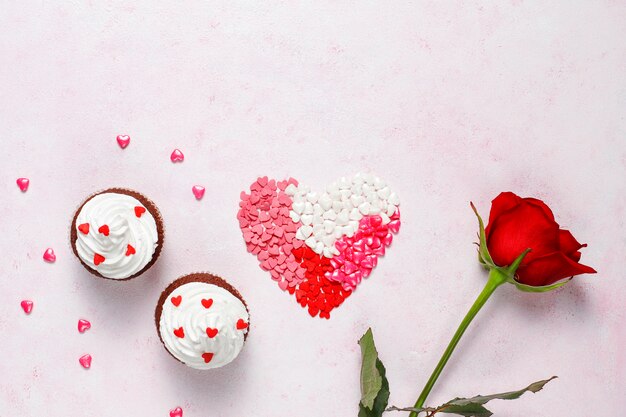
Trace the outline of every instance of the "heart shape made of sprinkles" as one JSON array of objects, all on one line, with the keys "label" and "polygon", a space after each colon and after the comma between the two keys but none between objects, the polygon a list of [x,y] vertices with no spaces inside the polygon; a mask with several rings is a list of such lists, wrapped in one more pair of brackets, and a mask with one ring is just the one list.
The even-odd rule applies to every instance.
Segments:
[{"label": "heart shape made of sprinkles", "polygon": [[249,193],[241,192],[237,217],[248,252],[256,256],[262,269],[269,272],[271,277],[283,291],[295,296],[297,302],[303,307],[307,307],[310,315],[328,319],[332,310],[340,305],[373,270],[400,227],[399,198],[384,181],[373,175],[359,173],[350,178],[343,177],[327,186],[324,192],[318,193],[290,178],[282,181],[261,177],[251,184]]}]

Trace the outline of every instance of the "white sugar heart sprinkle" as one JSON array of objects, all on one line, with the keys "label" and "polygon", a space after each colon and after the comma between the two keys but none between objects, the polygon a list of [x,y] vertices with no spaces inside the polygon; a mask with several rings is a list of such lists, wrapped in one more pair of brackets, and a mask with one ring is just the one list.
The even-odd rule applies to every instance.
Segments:
[{"label": "white sugar heart sprinkle", "polygon": [[380,215],[384,224],[389,224],[391,216],[395,213],[400,202],[396,193],[391,190],[381,178],[368,174],[360,173],[350,178],[343,177],[327,186],[325,192],[321,193],[311,192],[310,188],[303,185],[296,186],[292,184],[284,191],[294,199],[289,216],[295,221],[299,220],[302,224],[296,233],[297,238],[302,240],[314,251],[327,257],[338,256],[339,252],[335,247],[335,242],[343,236],[352,237],[359,227],[359,222],[364,216],[375,215]]}]

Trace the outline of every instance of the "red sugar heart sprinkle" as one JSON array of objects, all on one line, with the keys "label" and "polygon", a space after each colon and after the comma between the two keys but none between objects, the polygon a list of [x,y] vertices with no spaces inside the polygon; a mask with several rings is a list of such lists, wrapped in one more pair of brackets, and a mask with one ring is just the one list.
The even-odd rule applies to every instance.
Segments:
[{"label": "red sugar heart sprinkle", "polygon": [[109,232],[110,233],[108,225],[102,225],[98,230],[98,232],[104,234],[105,236],[109,236]]},{"label": "red sugar heart sprinkle", "polygon": [[203,299],[202,298],[201,303],[207,309],[211,307],[213,303],[213,299]]},{"label": "red sugar heart sprinkle", "polygon": [[243,320],[244,319],[239,319],[237,322],[236,326],[237,330],[242,330],[247,328],[248,327],[248,323]]},{"label": "red sugar heart sprinkle", "polygon": [[146,212],[146,210],[145,208],[140,206],[136,206],[134,209],[134,210],[136,217],[140,218],[142,214]]},{"label": "red sugar heart sprinkle", "polygon": [[301,306],[307,308],[310,315],[314,317],[319,315],[320,318],[329,319],[332,310],[342,304],[345,299],[351,295],[351,291],[345,291],[340,283],[328,280],[324,275],[328,272],[333,272],[333,267],[328,258],[318,255],[307,246],[303,246],[292,250],[292,254],[294,255],[297,262],[301,262],[301,267],[306,268],[305,277],[305,281],[301,282],[293,292]]},{"label": "red sugar heart sprinkle", "polygon": [[95,266],[97,266],[105,261],[105,257],[97,253],[95,253],[94,256],[94,262]]},{"label": "red sugar heart sprinkle", "polygon": [[179,306],[182,300],[182,296],[181,295],[177,295],[179,296],[171,297],[171,299],[170,299],[173,305],[177,307]]},{"label": "red sugar heart sprinkle", "polygon": [[88,369],[90,368],[92,360],[92,358],[90,354],[85,354],[87,355],[84,355],[79,358],[79,362],[83,368]]},{"label": "red sugar heart sprinkle", "polygon": [[178,329],[174,329],[173,334],[174,332],[174,335],[180,338],[184,338],[184,331],[183,327],[179,327]]},{"label": "red sugar heart sprinkle", "polygon": [[217,328],[213,328],[207,327],[206,329],[206,333],[209,338],[213,338],[218,334],[218,330]]},{"label": "red sugar heart sprinkle", "polygon": [[91,327],[91,323],[87,320],[83,319],[79,319],[77,328],[80,333],[83,333]]},{"label": "red sugar heart sprinkle", "polygon": [[202,358],[203,358],[205,363],[209,363],[212,359],[214,355],[215,354],[207,352],[202,354]]},{"label": "red sugar heart sprinkle", "polygon": [[125,255],[128,256],[135,254],[136,252],[135,248],[129,244],[127,246],[127,250]]},{"label": "red sugar heart sprinkle", "polygon": [[84,223],[78,226],[78,230],[82,233],[86,235],[89,233],[89,227],[90,227],[88,223]]},{"label": "red sugar heart sprinkle", "polygon": [[170,417],[183,417],[183,411],[181,407],[177,407],[174,409],[170,410],[170,414],[169,412]]},{"label": "red sugar heart sprinkle", "polygon": [[21,302],[21,306],[24,311],[26,314],[30,314],[32,311],[34,303],[30,300],[24,300],[22,301]]}]

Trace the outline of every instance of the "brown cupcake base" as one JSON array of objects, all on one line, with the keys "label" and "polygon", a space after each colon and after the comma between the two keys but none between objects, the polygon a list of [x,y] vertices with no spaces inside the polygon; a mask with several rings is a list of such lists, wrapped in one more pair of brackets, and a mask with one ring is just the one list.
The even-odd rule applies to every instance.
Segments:
[{"label": "brown cupcake base", "polygon": [[[77,258],[87,271],[98,277],[115,281],[126,281],[134,278],[140,275],[149,269],[157,260],[161,252],[164,241],[164,229],[163,220],[157,206],[148,198],[142,194],[132,190],[121,188],[111,188],[95,193],[89,197],[79,206],[74,215],[70,230],[70,239],[72,250]],[[76,221],[79,214],[85,204],[96,196],[105,193],[111,193],[124,194],[133,197],[139,201],[155,219],[158,237],[157,242],[157,246],[150,262],[139,271],[132,275],[126,278],[111,278],[101,275],[98,271],[93,269],[81,259],[76,248],[76,243],[78,236]]]}]

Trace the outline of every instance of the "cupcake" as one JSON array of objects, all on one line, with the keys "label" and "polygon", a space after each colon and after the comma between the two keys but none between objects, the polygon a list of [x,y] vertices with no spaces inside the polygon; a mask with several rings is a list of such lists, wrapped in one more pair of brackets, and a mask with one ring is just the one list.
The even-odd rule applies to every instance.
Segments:
[{"label": "cupcake", "polygon": [[233,361],[239,354],[247,337],[249,326],[249,315],[246,303],[238,291],[223,279],[208,273],[192,273],[176,280],[163,291],[157,304],[155,315],[155,322],[160,339],[168,352],[177,360],[195,369],[210,369],[222,367]]},{"label": "cupcake", "polygon": [[138,276],[150,268],[156,261],[161,251],[164,237],[162,218],[154,203],[138,192],[119,188],[111,188],[90,196],[77,210],[72,221],[70,236],[73,252],[88,271],[99,277],[117,280],[127,280]]}]

